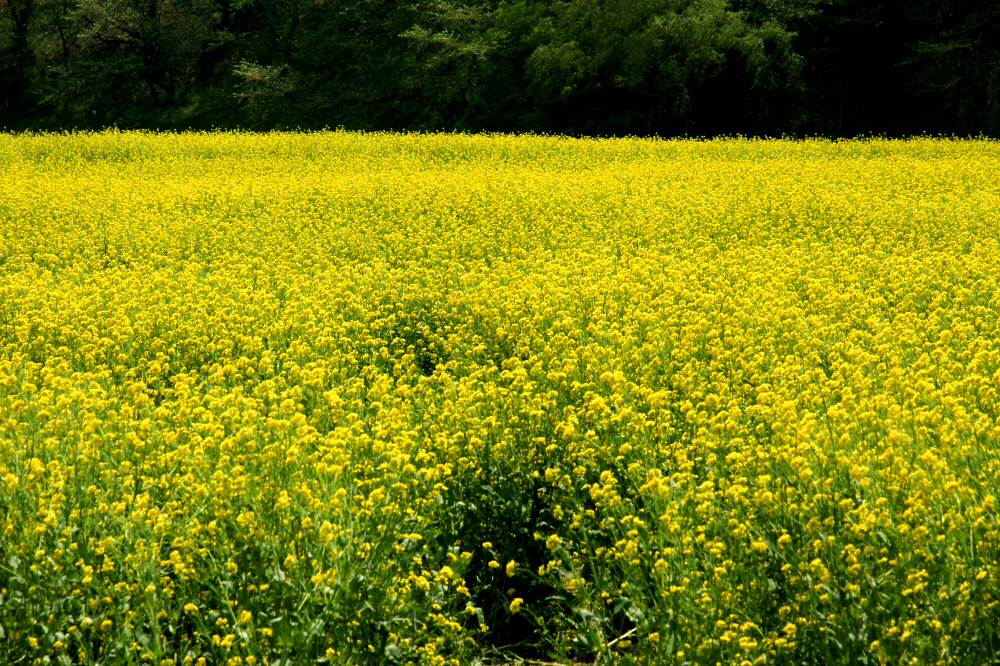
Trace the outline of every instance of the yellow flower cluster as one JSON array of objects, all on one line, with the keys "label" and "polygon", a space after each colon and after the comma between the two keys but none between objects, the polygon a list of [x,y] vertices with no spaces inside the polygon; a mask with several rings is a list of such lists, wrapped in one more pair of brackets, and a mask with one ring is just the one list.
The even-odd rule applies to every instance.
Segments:
[{"label": "yellow flower cluster", "polygon": [[756,141],[575,140],[549,137],[367,134],[106,134],[0,135],[0,647],[0,662],[254,664],[289,657],[300,663],[464,663],[488,644],[520,643],[523,654],[700,664],[984,663],[1000,645],[1000,328],[1000,144],[986,140]]}]

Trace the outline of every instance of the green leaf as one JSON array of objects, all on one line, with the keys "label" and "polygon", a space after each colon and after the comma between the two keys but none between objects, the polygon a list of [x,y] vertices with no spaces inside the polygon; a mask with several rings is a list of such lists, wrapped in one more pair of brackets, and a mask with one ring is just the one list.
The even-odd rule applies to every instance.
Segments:
[{"label": "green leaf", "polygon": [[385,647],[385,655],[389,662],[394,664],[398,664],[404,662],[404,655],[397,645],[393,644],[390,644]]}]

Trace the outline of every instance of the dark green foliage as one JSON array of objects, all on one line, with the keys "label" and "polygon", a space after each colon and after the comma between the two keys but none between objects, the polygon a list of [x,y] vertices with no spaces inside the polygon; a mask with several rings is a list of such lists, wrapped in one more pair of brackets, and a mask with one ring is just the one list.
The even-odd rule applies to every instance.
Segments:
[{"label": "dark green foliage", "polygon": [[1000,130],[1000,5],[994,2],[976,2],[953,0],[946,2],[917,4],[908,9],[911,21],[922,28],[902,64],[908,73],[909,91],[929,116],[925,122],[938,132],[974,133],[983,129],[994,135]]},{"label": "dark green foliage", "polygon": [[409,0],[0,0],[0,126],[15,130],[120,127],[166,129],[243,127],[256,130],[337,127],[372,130],[532,131],[596,135],[828,135],[949,133],[1000,135],[1000,8],[982,0],[921,1],[875,0]]}]

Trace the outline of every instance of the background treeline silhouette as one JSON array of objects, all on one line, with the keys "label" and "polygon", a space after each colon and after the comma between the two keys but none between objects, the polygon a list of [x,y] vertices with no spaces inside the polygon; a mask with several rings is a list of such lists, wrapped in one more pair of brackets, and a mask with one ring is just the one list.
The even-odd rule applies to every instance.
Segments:
[{"label": "background treeline silhouette", "polygon": [[1000,2],[993,0],[325,0],[0,0],[0,126],[11,130],[87,128],[311,128],[528,131],[606,135],[711,135],[730,134],[850,136],[867,133],[902,135],[925,133],[1000,135]]}]

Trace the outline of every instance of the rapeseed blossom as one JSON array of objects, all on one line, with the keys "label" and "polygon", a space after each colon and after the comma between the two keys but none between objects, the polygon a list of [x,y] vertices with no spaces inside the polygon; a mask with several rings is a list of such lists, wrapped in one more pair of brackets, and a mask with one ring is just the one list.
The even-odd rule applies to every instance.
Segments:
[{"label": "rapeseed blossom", "polygon": [[14,663],[275,663],[468,663],[492,643],[549,659],[704,664],[868,662],[966,664],[993,658],[1000,624],[1000,456],[1000,294],[1000,147],[989,140],[756,141],[575,140],[551,137],[366,134],[110,133],[0,136],[0,661]]}]

